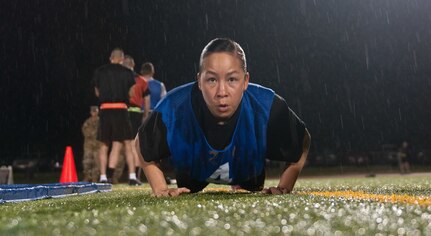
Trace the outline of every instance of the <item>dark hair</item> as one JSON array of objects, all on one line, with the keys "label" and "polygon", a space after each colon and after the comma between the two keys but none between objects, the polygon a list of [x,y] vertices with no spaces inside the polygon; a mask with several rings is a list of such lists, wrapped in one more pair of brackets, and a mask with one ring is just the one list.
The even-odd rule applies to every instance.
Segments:
[{"label": "dark hair", "polygon": [[220,52],[225,52],[234,54],[241,61],[243,72],[247,72],[246,56],[241,46],[236,42],[230,39],[226,38],[218,38],[211,40],[204,48],[200,57],[199,70],[201,71],[204,58],[208,56],[213,53]]},{"label": "dark hair", "polygon": [[153,64],[149,62],[145,62],[147,63],[143,63],[141,67],[140,74],[143,75],[154,74],[155,72]]}]

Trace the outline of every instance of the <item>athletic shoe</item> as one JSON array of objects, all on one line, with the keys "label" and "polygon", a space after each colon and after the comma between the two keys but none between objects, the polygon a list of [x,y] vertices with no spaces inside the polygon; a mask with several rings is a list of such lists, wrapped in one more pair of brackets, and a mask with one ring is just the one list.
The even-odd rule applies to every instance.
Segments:
[{"label": "athletic shoe", "polygon": [[129,179],[129,185],[132,186],[138,186],[142,185],[142,182],[136,179]]},{"label": "athletic shoe", "polygon": [[100,183],[105,183],[112,184],[112,179],[107,179],[109,180],[102,180],[98,182]]}]

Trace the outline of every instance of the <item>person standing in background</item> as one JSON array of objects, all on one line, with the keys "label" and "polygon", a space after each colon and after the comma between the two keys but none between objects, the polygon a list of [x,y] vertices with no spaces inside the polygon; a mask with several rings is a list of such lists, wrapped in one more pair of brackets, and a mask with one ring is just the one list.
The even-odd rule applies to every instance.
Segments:
[{"label": "person standing in background", "polygon": [[[148,84],[144,77],[138,74],[134,70],[135,64],[134,60],[130,55],[126,55],[122,65],[131,70],[134,74],[135,82],[129,102],[129,107],[128,109],[130,120],[132,127],[132,132],[134,136],[136,136],[139,128],[148,115],[150,110],[150,93],[148,88]],[[139,162],[140,162],[138,154],[134,152],[135,160],[135,173],[138,173],[140,167]],[[137,185],[141,184],[139,180],[137,180]]]},{"label": "person standing in background", "polygon": [[[124,53],[122,49],[116,48],[111,52],[110,63],[102,66],[96,70],[93,78],[96,96],[100,99],[100,119],[97,139],[102,142],[99,152],[100,164],[100,182],[108,182],[112,181],[112,175],[117,164],[120,151],[123,145],[125,149],[126,159],[129,169],[129,185],[136,185],[135,158],[132,149],[132,140],[134,137],[132,130],[128,112],[128,107],[129,99],[132,94],[134,83],[134,74],[128,69],[121,65],[124,59]],[[108,152],[110,143],[112,146],[108,162]]]},{"label": "person standing in background", "polygon": [[129,103],[129,107],[128,109],[132,127],[132,131],[134,135],[136,135],[139,127],[143,122],[149,113],[150,107],[150,92],[148,86],[147,80],[142,76],[134,72],[135,63],[133,58],[127,54],[122,65],[129,69],[134,73],[135,85],[133,89],[133,94],[130,98]]},{"label": "person standing in background", "polygon": [[[155,71],[154,66],[151,62],[147,62],[142,64],[141,68],[140,73],[146,80],[148,82],[148,86],[150,91],[150,110],[153,110],[154,108],[157,104],[166,94],[166,89],[164,84],[160,81],[153,78]],[[143,109],[145,109],[144,106]]]},{"label": "person standing in background", "polygon": [[84,147],[83,164],[83,168],[84,182],[97,182],[98,180],[100,169],[100,164],[98,152],[100,147],[100,143],[97,139],[97,135],[99,122],[99,110],[97,106],[90,106],[90,117],[86,119],[82,126],[81,130],[84,137]]}]

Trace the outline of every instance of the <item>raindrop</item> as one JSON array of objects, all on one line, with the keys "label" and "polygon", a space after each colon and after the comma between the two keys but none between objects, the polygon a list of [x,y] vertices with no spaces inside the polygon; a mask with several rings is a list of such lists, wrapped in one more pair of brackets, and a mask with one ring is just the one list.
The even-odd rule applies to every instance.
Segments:
[{"label": "raindrop", "polygon": [[340,114],[340,118],[341,128],[344,129],[344,125],[343,118],[342,114]]},{"label": "raindrop", "polygon": [[365,44],[365,60],[367,71],[369,68],[369,57],[368,50],[368,46],[369,45]]},{"label": "raindrop", "polygon": [[206,12],[205,17],[206,30],[209,30],[209,24],[208,15]]}]

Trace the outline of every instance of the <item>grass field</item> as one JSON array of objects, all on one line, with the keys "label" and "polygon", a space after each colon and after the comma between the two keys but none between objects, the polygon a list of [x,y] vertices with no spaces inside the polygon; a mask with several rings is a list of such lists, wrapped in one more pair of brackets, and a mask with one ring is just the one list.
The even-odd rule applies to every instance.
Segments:
[{"label": "grass field", "polygon": [[[0,235],[7,235],[284,235],[431,235],[431,176],[413,175],[378,176],[374,178],[357,177],[317,178],[305,178],[298,180],[294,193],[289,195],[275,196],[237,192],[232,192],[225,186],[211,185],[202,193],[185,195],[175,198],[152,198],[147,184],[143,187],[129,187],[125,185],[115,185],[112,192],[91,194],[57,199],[49,199],[18,203],[9,203],[0,205]],[[266,185],[275,185],[277,181],[267,181]]]}]

